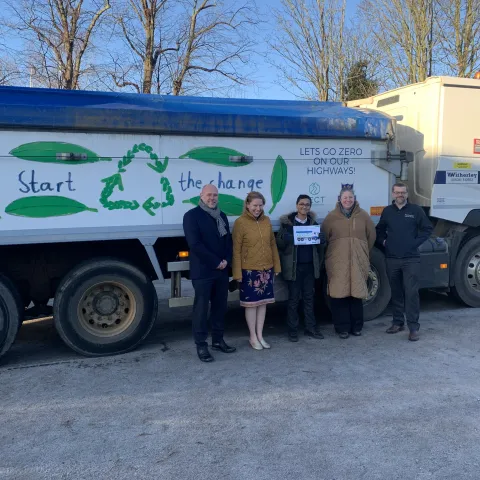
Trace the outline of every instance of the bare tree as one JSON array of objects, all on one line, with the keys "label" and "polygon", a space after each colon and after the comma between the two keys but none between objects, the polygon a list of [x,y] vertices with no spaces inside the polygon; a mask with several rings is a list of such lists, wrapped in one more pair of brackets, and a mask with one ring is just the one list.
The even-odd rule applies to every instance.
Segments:
[{"label": "bare tree", "polygon": [[224,3],[213,0],[189,0],[184,3],[188,13],[176,41],[180,48],[173,56],[175,61],[170,63],[172,67],[172,94],[178,95],[192,88],[205,88],[208,81],[221,84],[224,79],[229,83],[244,85],[250,82],[247,74],[247,65],[254,53],[256,42],[251,39],[255,37],[254,27],[259,23],[255,3],[251,0],[244,0],[240,3],[233,0]]},{"label": "bare tree", "polygon": [[15,61],[7,44],[9,39],[7,39],[5,33],[0,24],[0,85],[11,85],[17,82],[21,79],[22,73],[20,68]]},{"label": "bare tree", "polygon": [[324,101],[342,96],[343,81],[339,81],[348,71],[344,49],[345,21],[346,1],[340,3],[335,0],[281,0],[281,8],[275,12],[277,28],[277,33],[269,43],[276,55],[271,61],[278,69],[281,75],[295,91],[296,95],[309,99],[314,99]]},{"label": "bare tree", "polygon": [[[121,60],[119,55],[112,58],[113,70],[110,74],[118,88],[132,87],[139,93],[152,93],[152,88],[157,67],[160,63],[160,59],[169,51],[178,51],[179,47],[174,42],[172,47],[167,45],[172,38],[172,31],[174,26],[173,22],[169,28],[164,26],[170,22],[164,18],[168,12],[167,8],[172,2],[168,0],[125,0],[119,3],[114,15],[116,23],[120,29],[121,36],[125,42],[130,54],[133,58],[130,63]],[[140,76],[135,74],[136,69],[141,72]]]},{"label": "bare tree", "polygon": [[384,67],[388,72],[390,77],[390,86],[395,86],[422,81],[433,74],[433,69],[435,61],[435,50],[438,44],[438,40],[434,33],[434,20],[437,14],[437,4],[435,0],[363,0],[359,6],[359,13],[360,19],[368,28],[377,46],[377,53],[381,56]]},{"label": "bare tree", "polygon": [[12,85],[16,83],[20,79],[21,75],[21,71],[13,61],[5,57],[1,58],[0,56],[0,85]]},{"label": "bare tree", "polygon": [[439,8],[439,13],[436,17],[437,28],[442,54],[440,60],[447,68],[451,75],[462,77],[471,77],[480,67],[480,0],[438,0]]},{"label": "bare tree", "polygon": [[11,14],[7,24],[10,30],[17,33],[24,41],[23,51],[25,54],[24,63],[27,69],[35,72],[34,77],[37,83],[51,87],[67,89],[79,89],[79,78],[93,67],[83,67],[86,53],[92,46],[92,37],[103,16],[111,8],[108,0],[7,0],[7,5]]},{"label": "bare tree", "polygon": [[118,87],[129,87],[139,92],[150,93],[164,93],[178,95],[189,93],[198,93],[213,92],[217,89],[224,89],[233,84],[246,84],[250,82],[249,62],[254,53],[254,30],[259,21],[254,0],[244,0],[239,4],[234,0],[125,0],[129,8],[124,8],[117,17],[117,24],[125,41],[128,53],[112,58],[112,77]]}]

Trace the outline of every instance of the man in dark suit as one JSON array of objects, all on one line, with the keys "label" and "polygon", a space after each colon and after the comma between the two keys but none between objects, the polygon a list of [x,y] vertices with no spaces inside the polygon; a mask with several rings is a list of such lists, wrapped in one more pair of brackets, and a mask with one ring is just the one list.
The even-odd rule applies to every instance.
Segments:
[{"label": "man in dark suit", "polygon": [[209,351],[207,342],[208,330],[208,307],[211,302],[210,318],[212,329],[212,349],[228,353],[234,352],[236,348],[227,345],[223,339],[224,327],[224,317],[226,313],[229,281],[228,267],[232,260],[232,240],[227,217],[218,207],[218,191],[216,187],[210,184],[204,186],[201,192],[199,206],[190,210],[184,215],[183,222],[184,233],[190,250],[190,274],[195,292],[193,319],[193,333],[199,359],[204,362],[210,362],[215,360]]}]

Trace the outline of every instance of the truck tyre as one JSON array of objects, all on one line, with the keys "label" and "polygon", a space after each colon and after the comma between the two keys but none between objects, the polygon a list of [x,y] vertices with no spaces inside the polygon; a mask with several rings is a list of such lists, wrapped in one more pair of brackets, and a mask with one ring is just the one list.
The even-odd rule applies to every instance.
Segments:
[{"label": "truck tyre", "polygon": [[384,255],[380,250],[374,247],[371,252],[370,257],[371,268],[369,273],[369,277],[367,282],[368,290],[368,297],[364,302],[364,321],[373,320],[384,312],[391,298],[391,291],[386,269],[386,264]]},{"label": "truck tyre", "polygon": [[22,321],[23,309],[21,298],[16,288],[8,278],[1,274],[0,275],[0,357],[8,352],[16,337]]},{"label": "truck tyre", "polygon": [[[386,270],[385,258],[382,252],[378,249],[374,247],[371,252],[370,257],[371,266],[367,282],[368,292],[368,297],[364,302],[364,321],[369,321],[374,319],[383,313],[389,303],[391,296],[390,286]],[[325,278],[323,283],[324,287],[324,293],[327,304],[330,310],[330,302],[327,293],[327,288],[328,282],[325,273]]]},{"label": "truck tyre", "polygon": [[84,262],[69,272],[61,282],[55,295],[54,304],[54,320],[57,331],[65,343],[78,353],[88,356],[102,356],[122,353],[132,350],[149,334],[157,317],[158,303],[155,289],[149,278],[135,266],[117,259],[101,258]]},{"label": "truck tyre", "polygon": [[468,306],[473,307],[480,307],[480,236],[477,236],[467,241],[463,246],[460,251],[455,262],[454,273],[454,287],[451,289],[454,296]]}]

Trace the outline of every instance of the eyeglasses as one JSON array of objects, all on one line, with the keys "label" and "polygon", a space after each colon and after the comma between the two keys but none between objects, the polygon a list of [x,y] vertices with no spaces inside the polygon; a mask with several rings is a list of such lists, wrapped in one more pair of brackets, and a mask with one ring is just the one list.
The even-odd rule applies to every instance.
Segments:
[{"label": "eyeglasses", "polygon": [[408,192],[404,191],[400,192],[396,191],[393,191],[393,194],[396,195],[407,195]]},{"label": "eyeglasses", "polygon": [[300,203],[296,205],[300,206],[298,207],[305,207],[310,208],[311,206],[310,204]]}]

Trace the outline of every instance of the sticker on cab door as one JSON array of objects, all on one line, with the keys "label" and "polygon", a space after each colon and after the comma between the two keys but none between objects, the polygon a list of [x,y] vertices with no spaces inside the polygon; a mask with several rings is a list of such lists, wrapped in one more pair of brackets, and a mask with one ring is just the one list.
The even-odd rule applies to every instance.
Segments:
[{"label": "sticker on cab door", "polygon": [[476,154],[480,154],[480,139],[474,139],[473,153]]},{"label": "sticker on cab door", "polygon": [[461,162],[453,162],[453,167],[454,169],[467,170],[472,168],[472,164],[471,163]]}]

